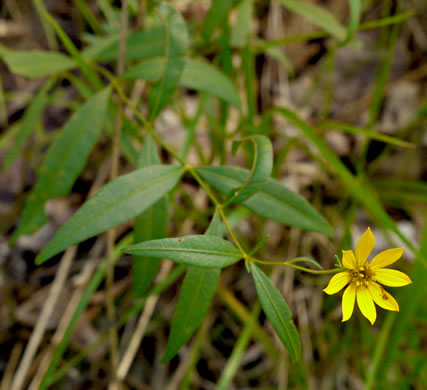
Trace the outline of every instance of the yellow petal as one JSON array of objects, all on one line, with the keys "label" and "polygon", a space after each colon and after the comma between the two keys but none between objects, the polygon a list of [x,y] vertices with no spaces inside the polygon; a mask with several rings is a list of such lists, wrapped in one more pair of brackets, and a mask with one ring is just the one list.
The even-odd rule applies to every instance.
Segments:
[{"label": "yellow petal", "polygon": [[371,268],[382,268],[393,263],[398,260],[402,256],[403,252],[403,248],[393,248],[384,251],[375,256],[370,263]]},{"label": "yellow petal", "polygon": [[376,269],[375,272],[376,281],[377,281],[387,286],[396,287],[404,286],[412,283],[411,279],[407,275],[402,272],[396,270],[390,269]]},{"label": "yellow petal", "polygon": [[356,294],[356,287],[354,284],[350,284],[344,292],[342,302],[342,308],[343,316],[342,321],[347,321],[351,316],[353,312],[355,302]]},{"label": "yellow petal", "polygon": [[368,284],[368,289],[375,303],[381,307],[387,310],[394,311],[399,311],[399,306],[395,299],[381,286],[374,282]]},{"label": "yellow petal", "polygon": [[371,325],[373,325],[376,319],[376,309],[372,298],[369,292],[367,287],[362,285],[363,286],[357,287],[357,293],[356,291],[357,298],[357,302],[360,310],[365,317],[370,321]]},{"label": "yellow petal", "polygon": [[357,266],[357,262],[354,254],[352,250],[343,250],[343,257],[342,261],[345,268],[350,269],[355,269]]},{"label": "yellow petal", "polygon": [[332,278],[329,282],[328,286],[323,290],[326,293],[330,295],[336,293],[346,286],[349,282],[351,277],[350,276],[349,272],[340,272],[332,277]]},{"label": "yellow petal", "polygon": [[367,259],[374,246],[375,242],[375,239],[369,227],[368,228],[364,233],[360,239],[356,247],[355,254],[357,260],[359,265],[362,265]]}]

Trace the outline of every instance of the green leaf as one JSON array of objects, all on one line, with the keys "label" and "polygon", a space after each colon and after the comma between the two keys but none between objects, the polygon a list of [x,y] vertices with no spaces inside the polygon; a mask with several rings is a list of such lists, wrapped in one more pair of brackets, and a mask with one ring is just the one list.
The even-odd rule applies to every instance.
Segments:
[{"label": "green leaf", "polygon": [[166,62],[166,67],[161,79],[158,83],[153,84],[149,97],[150,111],[150,117],[152,121],[156,117],[162,109],[169,101],[178,86],[184,66],[184,60],[181,58],[169,58]]},{"label": "green leaf", "polygon": [[253,0],[242,0],[239,6],[237,21],[235,25],[232,29],[231,40],[231,47],[244,47],[248,43],[251,31],[251,27],[253,11]]},{"label": "green leaf", "polygon": [[[161,362],[165,363],[174,357],[180,349],[188,340],[197,328],[206,313],[213,298],[220,278],[220,268],[205,268],[194,266],[189,266],[180,293],[176,310],[172,322],[166,350]],[[205,234],[206,235],[222,237],[224,231],[218,211],[215,213]]]},{"label": "green leaf", "polygon": [[220,268],[203,268],[194,266],[190,266],[184,279],[175,313],[172,321],[170,335],[169,335],[167,348],[161,362],[165,363],[174,357],[179,350],[188,340],[197,328],[207,311],[214,295],[219,281],[220,273]]},{"label": "green leaf", "polygon": [[226,22],[228,13],[232,6],[232,1],[228,0],[216,0],[211,2],[211,7],[203,23],[203,26],[201,34],[204,40],[209,41],[213,33],[216,28]]},{"label": "green leaf", "polygon": [[223,73],[215,67],[215,66],[197,59],[192,59],[188,58],[186,61],[183,73],[180,81],[180,85],[189,89],[194,89],[198,91],[204,92],[220,98],[239,109],[241,108],[241,104],[238,90],[231,80]]},{"label": "green leaf", "polygon": [[267,182],[268,178],[270,178],[273,166],[273,151],[271,141],[267,137],[260,135],[256,135],[233,142],[233,155],[239,146],[246,141],[250,141],[253,147],[252,160],[253,158],[252,167],[248,176],[244,183],[242,185],[232,189],[228,195],[225,203],[241,203],[251,197],[263,188]]},{"label": "green leaf", "polygon": [[283,67],[289,75],[292,78],[295,74],[295,70],[292,63],[289,58],[285,55],[282,49],[278,47],[268,47],[265,52],[265,53],[273,58],[279,62],[282,67],[283,65]]},{"label": "green leaf", "polygon": [[3,162],[3,169],[7,170],[18,156],[25,141],[35,129],[43,111],[48,102],[48,92],[52,85],[52,81],[47,81],[38,92],[25,112],[22,120],[19,125],[19,129],[13,144],[12,145]]},{"label": "green leaf", "polygon": [[[139,242],[167,237],[168,228],[168,207],[167,196],[163,197],[142,213],[136,217],[134,231],[134,242]],[[160,261],[155,258],[140,256],[133,256],[132,265],[134,297],[142,297],[155,277],[160,267]],[[156,149],[156,145],[150,135],[145,138],[138,162],[138,167],[142,168],[161,163]]]},{"label": "green leaf", "polygon": [[353,38],[355,34],[359,28],[360,21],[362,14],[362,4],[361,0],[349,0],[350,12],[350,19],[347,30],[347,35],[345,39],[341,44],[341,46],[345,45],[346,44],[353,39]]},{"label": "green leaf", "polygon": [[286,8],[295,13],[300,15],[314,24],[320,27],[341,41],[345,39],[347,34],[345,27],[340,24],[333,15],[326,10],[314,4],[308,3],[304,1],[296,0],[279,0],[282,5]]},{"label": "green leaf", "polygon": [[218,237],[203,235],[195,235],[176,238],[169,238],[142,242],[131,246],[124,250],[125,253],[160,258],[167,258],[176,262],[195,266],[213,268],[211,267],[222,268],[237,262],[242,256],[239,250],[228,241]]},{"label": "green leaf", "polygon": [[56,234],[35,260],[39,264],[71,246],[96,235],[133,218],[151,206],[170,190],[174,188],[183,173],[183,168],[179,166],[173,166],[153,165],[119,177],[106,185],[94,196],[82,206]]},{"label": "green leaf", "polygon": [[[320,232],[329,236],[333,236],[334,232],[328,223],[304,198],[290,190],[275,179],[270,178],[261,190],[242,204],[257,214],[288,226],[293,226],[312,231]],[[196,169],[200,176],[215,188],[223,194],[227,194],[231,189],[244,183],[249,174],[248,170],[236,167],[223,166],[217,167],[204,167]]]},{"label": "green leaf", "polygon": [[165,30],[166,36],[166,43],[164,48],[163,55],[166,59],[165,66],[161,79],[157,83],[153,84],[149,97],[150,115],[151,120],[155,119],[158,114],[168,102],[178,85],[184,66],[184,56],[188,48],[189,40],[186,24],[180,13],[167,3],[161,3],[158,9],[160,18]]},{"label": "green leaf", "polygon": [[[239,109],[241,108],[241,104],[239,94],[237,89],[230,79],[214,66],[199,59],[186,58],[184,68],[179,83],[182,87],[207,93],[220,98]],[[128,70],[122,77],[126,80],[130,80],[143,79],[149,81],[157,81],[161,78],[165,68],[166,62],[164,57],[160,57],[150,59],[141,64],[135,66]]]},{"label": "green leaf", "polygon": [[3,59],[7,54],[11,52],[10,48],[7,47],[0,43],[0,58]]},{"label": "green leaf", "polygon": [[77,65],[75,63],[71,58],[60,53],[37,50],[33,50],[31,51],[27,51],[17,52],[9,51],[4,54],[3,59],[9,67],[13,73],[30,78],[40,78],[57,74],[72,69]]},{"label": "green leaf", "polygon": [[251,271],[255,284],[257,293],[261,303],[262,308],[280,339],[294,361],[296,361],[300,358],[301,352],[301,347],[297,330],[293,322],[291,312],[282,295],[267,276],[253,263],[250,266]]},{"label": "green leaf", "polygon": [[20,234],[30,234],[37,230],[45,221],[44,208],[45,202],[50,199],[67,195],[76,179],[82,170],[91,151],[98,139],[103,125],[111,90],[106,88],[88,100],[85,104],[78,108],[68,121],[62,132],[54,141],[48,151],[44,162],[40,169],[38,180],[33,191],[28,200],[22,215],[20,226],[11,239],[12,244]]},{"label": "green leaf", "polygon": [[220,215],[218,211],[216,210],[206,231],[205,234],[206,235],[221,237],[224,237],[226,232],[226,228],[224,224],[222,223]]},{"label": "green leaf", "polygon": [[[163,26],[157,25],[152,28],[145,30],[130,33],[127,39],[126,48],[126,56],[127,60],[139,60],[147,59],[164,55],[164,48],[166,44],[166,34]],[[108,62],[117,59],[119,50],[119,37],[117,36],[101,40],[102,39],[97,39],[94,44],[88,47],[83,53],[84,57],[99,61]]]},{"label": "green leaf", "polygon": [[162,77],[162,74],[164,74],[166,62],[164,57],[155,57],[157,58],[152,58],[145,61],[140,64],[130,68],[127,72],[123,74],[122,78],[125,80],[134,80],[141,79],[149,81],[156,82]]}]

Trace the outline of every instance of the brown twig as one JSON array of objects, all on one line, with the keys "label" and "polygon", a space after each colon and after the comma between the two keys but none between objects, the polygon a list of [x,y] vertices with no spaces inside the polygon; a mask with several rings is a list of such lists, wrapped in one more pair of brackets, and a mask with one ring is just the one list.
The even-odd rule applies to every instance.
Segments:
[{"label": "brown twig", "polygon": [[46,351],[43,356],[37,372],[34,376],[27,390],[35,390],[39,389],[41,383],[47,371],[56,349],[62,340],[70,322],[80,301],[86,286],[89,281],[98,262],[96,256],[86,263],[78,278],[78,283],[79,285],[77,289],[73,294],[67,306],[56,331],[47,350]]},{"label": "brown twig", "polygon": [[77,248],[75,246],[68,249],[65,253],[62,258],[49,294],[41,312],[36,325],[33,331],[28,344],[27,345],[23,357],[15,374],[10,390],[22,390],[29,369],[38,349],[48,324],[49,319],[52,313],[57,300],[66,280],[69,271]]},{"label": "brown twig", "polygon": [[[134,359],[148,324],[153,313],[160,295],[154,295],[149,297],[135,329],[132,337],[120,363],[117,373],[117,379],[122,382],[126,377]],[[173,263],[169,261],[164,261],[156,281],[158,283],[164,280],[172,268]]]}]

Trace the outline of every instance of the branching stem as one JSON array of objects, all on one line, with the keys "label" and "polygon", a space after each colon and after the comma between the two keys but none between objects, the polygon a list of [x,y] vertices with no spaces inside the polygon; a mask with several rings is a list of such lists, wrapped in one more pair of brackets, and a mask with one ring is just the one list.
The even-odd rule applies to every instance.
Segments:
[{"label": "branching stem", "polygon": [[243,248],[233,231],[224,212],[225,205],[221,203],[212,191],[207,183],[202,179],[193,166],[187,163],[184,158],[179,155],[176,151],[161,139],[153,128],[152,123],[145,118],[139,112],[131,103],[121,87],[119,79],[117,78],[107,70],[95,63],[89,64],[110,80],[113,86],[122,102],[130,108],[137,119],[143,124],[145,129],[169,154],[177,159],[193,177],[198,183],[215,205],[230,236],[241,253],[243,259],[247,262],[254,262],[266,265],[280,265],[285,266],[309,273],[321,275],[324,274],[334,274],[342,271],[342,268],[336,268],[329,270],[314,270],[296,265],[288,262],[269,262],[260,260],[249,256]]}]

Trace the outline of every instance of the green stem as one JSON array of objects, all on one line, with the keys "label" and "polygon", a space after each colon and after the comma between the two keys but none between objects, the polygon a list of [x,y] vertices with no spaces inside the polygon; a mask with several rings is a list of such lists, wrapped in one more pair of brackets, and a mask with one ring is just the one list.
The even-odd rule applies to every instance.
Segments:
[{"label": "green stem", "polygon": [[102,74],[109,79],[113,87],[116,91],[120,99],[124,104],[130,108],[132,112],[139,121],[144,125],[146,130],[147,130],[157,143],[171,155],[177,159],[182,165],[186,165],[185,160],[173,149],[161,139],[155,131],[151,123],[147,119],[142,116],[129,99],[124,92],[120,84],[119,79],[115,77],[112,73],[95,63],[91,62],[90,65]]},{"label": "green stem", "polygon": [[219,201],[210,189],[209,187],[198,174],[196,170],[190,164],[185,164],[186,170],[188,170],[198,183],[204,190],[215,205],[223,221],[226,228],[232,239],[242,254],[242,258],[246,259],[248,256],[242,247],[240,243],[231,228],[229,224],[223,209],[223,205]]},{"label": "green stem", "polygon": [[249,257],[248,256],[240,244],[240,243],[232,230],[224,213],[222,205],[218,205],[217,208],[224,223],[231,237],[242,254],[242,255],[245,260]]},{"label": "green stem", "polygon": [[260,260],[252,257],[250,257],[249,260],[250,261],[266,265],[279,265],[286,266],[292,268],[309,273],[314,274],[332,274],[340,272],[344,271],[343,270],[342,268],[337,268],[329,270],[320,270],[318,271],[295,265],[289,262],[273,262]]}]

